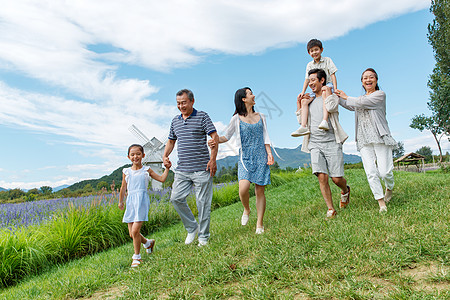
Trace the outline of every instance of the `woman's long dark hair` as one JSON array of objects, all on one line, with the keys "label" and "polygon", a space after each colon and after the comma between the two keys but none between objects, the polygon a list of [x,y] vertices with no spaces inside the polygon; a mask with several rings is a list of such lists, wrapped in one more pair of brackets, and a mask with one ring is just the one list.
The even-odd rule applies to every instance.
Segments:
[{"label": "woman's long dark hair", "polygon": [[[248,90],[253,91],[248,87],[243,87],[245,88],[238,89],[235,93],[235,111],[233,115],[238,114],[238,115],[247,116],[248,113],[244,102],[241,100],[244,98],[246,98],[246,90]],[[252,112],[255,112],[254,107],[252,107]]]},{"label": "woman's long dark hair", "polygon": [[[375,90],[380,90],[378,83],[378,75],[376,71],[372,68],[366,68],[368,69],[364,70],[361,76],[361,83],[363,79],[363,75],[366,71],[370,71],[374,73],[377,80],[377,84],[376,85]],[[364,85],[363,88],[365,91]]]}]

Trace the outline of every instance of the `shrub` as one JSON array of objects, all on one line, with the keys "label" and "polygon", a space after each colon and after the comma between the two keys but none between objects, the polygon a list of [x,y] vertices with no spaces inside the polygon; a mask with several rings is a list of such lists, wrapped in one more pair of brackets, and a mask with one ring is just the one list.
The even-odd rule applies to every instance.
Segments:
[{"label": "shrub", "polygon": [[[26,275],[36,273],[41,267],[46,265],[47,261],[47,254],[41,243],[39,243],[39,236],[33,233],[29,229],[12,232],[3,228],[0,232],[0,287],[4,287],[16,282]],[[36,232],[40,232],[37,229]]]},{"label": "shrub", "polygon": [[[213,190],[212,209],[215,209],[221,207],[227,206],[236,202],[240,201],[239,194],[239,187],[238,183],[232,183],[230,184],[225,184],[214,188]],[[249,190],[252,191],[252,189]]]}]

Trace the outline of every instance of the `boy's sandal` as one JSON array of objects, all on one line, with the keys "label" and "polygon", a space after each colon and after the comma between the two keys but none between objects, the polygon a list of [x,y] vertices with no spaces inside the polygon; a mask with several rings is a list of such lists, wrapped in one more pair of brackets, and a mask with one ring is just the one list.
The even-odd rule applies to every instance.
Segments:
[{"label": "boy's sandal", "polygon": [[135,268],[139,266],[142,260],[140,259],[133,259],[133,261],[131,265],[132,268]]},{"label": "boy's sandal", "polygon": [[330,208],[327,212],[327,219],[331,219],[335,218],[335,217],[337,213],[335,210],[331,209]]},{"label": "boy's sandal", "polygon": [[341,190],[341,194],[340,207],[341,209],[346,208],[349,203],[350,197],[350,187],[347,185],[348,192],[345,195]]},{"label": "boy's sandal", "polygon": [[150,254],[153,252],[153,249],[155,245],[155,240],[153,239],[148,240],[150,241],[150,245],[149,247],[145,247],[145,244],[144,247],[145,248],[147,253]]}]

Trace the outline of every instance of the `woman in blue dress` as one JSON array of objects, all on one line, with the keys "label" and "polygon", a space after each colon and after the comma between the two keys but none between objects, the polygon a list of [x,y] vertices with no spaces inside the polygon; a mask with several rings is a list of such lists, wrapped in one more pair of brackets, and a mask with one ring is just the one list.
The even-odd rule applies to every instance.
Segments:
[{"label": "woman in blue dress", "polygon": [[[248,222],[250,213],[249,200],[249,191],[251,182],[255,184],[256,205],[257,215],[256,234],[260,234],[264,232],[263,219],[266,207],[265,186],[270,184],[270,170],[269,166],[275,162],[271,151],[265,116],[261,113],[257,113],[254,109],[255,101],[255,96],[250,88],[246,87],[236,91],[235,96],[235,104],[236,110],[226,130],[225,136],[219,136],[219,143],[228,142],[236,132],[236,139],[239,150],[238,172],[239,188],[239,195],[244,208],[243,214],[241,218],[241,223],[244,227]],[[214,142],[210,141],[209,146],[214,147]]]}]

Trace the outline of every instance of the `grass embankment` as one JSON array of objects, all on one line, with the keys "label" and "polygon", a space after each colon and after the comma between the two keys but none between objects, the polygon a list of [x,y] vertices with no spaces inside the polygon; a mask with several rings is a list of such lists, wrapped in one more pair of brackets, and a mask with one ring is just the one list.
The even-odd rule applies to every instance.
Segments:
[{"label": "grass embankment", "polygon": [[[308,176],[267,191],[268,204],[265,220],[266,232],[262,235],[255,235],[256,212],[253,199],[252,213],[248,226],[240,227],[241,205],[235,204],[215,210],[212,214],[210,245],[202,248],[184,245],[185,232],[181,224],[163,229],[153,235],[157,242],[154,254],[145,258],[138,270],[130,270],[132,243],[56,267],[41,275],[30,278],[11,288],[2,290],[0,296],[11,299],[72,298],[106,295],[127,299],[172,298],[180,299],[201,298],[290,298],[307,299],[311,298],[364,299],[394,298],[399,299],[448,299],[450,295],[449,252],[450,187],[448,174],[428,174],[396,173],[396,184],[394,198],[388,206],[389,212],[383,216],[378,213],[378,204],[372,198],[363,170],[348,170],[346,176],[352,188],[351,203],[347,210],[339,211],[335,220],[325,221],[326,208],[321,197],[317,181],[313,176]],[[339,191],[333,186],[333,195],[337,203]]]},{"label": "grass embankment", "polygon": [[[56,213],[48,212],[47,220],[40,224],[15,228],[11,230],[6,228],[0,229],[0,288],[10,286],[18,282],[24,277],[40,273],[55,265],[122,245],[129,241],[127,225],[122,223],[122,217],[124,212],[118,209],[116,196],[102,199],[101,197],[87,203],[77,201],[77,197],[65,207],[61,207]],[[146,235],[178,222],[179,217],[169,200],[169,194],[164,193],[159,199],[154,198],[150,208],[149,219],[141,229],[141,233]],[[236,183],[214,188],[212,206],[213,210],[239,201],[238,192],[238,184]],[[306,174],[281,173],[273,175],[271,189]],[[194,196],[190,195],[187,201],[194,214],[198,213]],[[39,213],[39,209],[29,214]],[[28,217],[26,212],[23,217]]]}]

